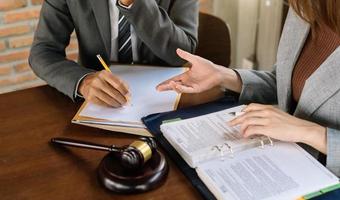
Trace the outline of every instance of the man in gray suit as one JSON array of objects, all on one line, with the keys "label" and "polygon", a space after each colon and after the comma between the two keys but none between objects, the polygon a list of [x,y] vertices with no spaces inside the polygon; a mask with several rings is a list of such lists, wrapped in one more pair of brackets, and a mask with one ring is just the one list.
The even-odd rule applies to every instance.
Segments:
[{"label": "man in gray suit", "polygon": [[[95,55],[100,54],[107,63],[117,63],[130,64],[134,63],[145,64],[175,66],[179,66],[184,63],[176,54],[176,49],[181,48],[193,53],[197,44],[198,14],[198,0],[192,0],[179,1],[173,0],[45,0],[42,7],[40,19],[36,32],[29,60],[30,65],[36,74],[50,85],[67,95],[74,100],[82,97],[95,103],[109,106],[118,107],[125,104],[130,94],[127,85],[118,77],[104,70]],[[66,59],[65,49],[68,45],[72,31],[76,32],[79,45],[79,63]]]}]

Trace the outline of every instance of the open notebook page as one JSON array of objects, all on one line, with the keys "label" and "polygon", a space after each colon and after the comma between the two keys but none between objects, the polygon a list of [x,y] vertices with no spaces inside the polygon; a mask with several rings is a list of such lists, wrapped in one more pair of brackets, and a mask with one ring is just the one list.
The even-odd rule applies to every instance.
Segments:
[{"label": "open notebook page", "polygon": [[206,185],[218,199],[233,200],[250,200],[254,199],[261,200],[285,200],[296,199],[303,195],[307,194],[338,183],[338,178],[330,172],[315,159],[299,146],[293,143],[288,143],[278,142],[273,146],[269,146],[263,149],[257,148],[247,150],[240,153],[235,157],[231,159],[227,158],[223,161],[219,159],[201,164],[196,170],[199,176]]},{"label": "open notebook page", "polygon": [[106,122],[97,122],[107,124],[137,127],[144,127],[141,121],[141,118],[150,114],[174,110],[178,94],[172,91],[166,92],[159,92],[154,88],[161,82],[184,72],[184,68],[149,67],[137,66],[114,66],[110,68],[112,72],[128,83],[132,97],[130,104],[121,108],[111,108],[100,106],[90,103],[81,111],[80,116],[89,117],[98,119],[107,120]]}]

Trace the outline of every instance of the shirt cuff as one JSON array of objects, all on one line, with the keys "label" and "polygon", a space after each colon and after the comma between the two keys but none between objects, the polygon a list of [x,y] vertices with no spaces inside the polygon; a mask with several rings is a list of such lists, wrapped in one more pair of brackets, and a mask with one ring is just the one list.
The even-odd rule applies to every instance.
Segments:
[{"label": "shirt cuff", "polygon": [[74,94],[75,99],[80,99],[78,98],[84,99],[84,97],[77,91],[79,91],[79,87],[81,82],[87,75],[92,74],[94,73],[92,72],[90,73],[88,73],[81,77],[78,81],[76,85],[76,88]]},{"label": "shirt cuff", "polygon": [[126,9],[130,9],[133,5],[133,3],[128,6],[123,5],[119,0],[117,0],[118,5]]}]

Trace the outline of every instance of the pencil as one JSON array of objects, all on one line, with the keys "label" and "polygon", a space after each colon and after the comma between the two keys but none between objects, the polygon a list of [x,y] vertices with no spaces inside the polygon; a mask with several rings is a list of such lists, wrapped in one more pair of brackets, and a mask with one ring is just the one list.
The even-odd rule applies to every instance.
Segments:
[{"label": "pencil", "polygon": [[[96,56],[106,71],[107,71],[111,72],[110,68],[108,66],[99,54],[97,55]],[[126,98],[128,105],[130,102],[130,97],[126,95],[124,97]]]},{"label": "pencil", "polygon": [[110,68],[108,66],[99,54],[98,53],[97,57],[100,62],[106,71],[107,71],[111,72]]}]

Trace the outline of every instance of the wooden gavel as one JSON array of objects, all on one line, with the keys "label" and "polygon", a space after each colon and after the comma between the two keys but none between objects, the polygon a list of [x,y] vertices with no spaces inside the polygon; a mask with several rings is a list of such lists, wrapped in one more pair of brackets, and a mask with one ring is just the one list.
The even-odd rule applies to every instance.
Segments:
[{"label": "wooden gavel", "polygon": [[82,141],[72,139],[64,138],[52,138],[51,141],[54,145],[55,144],[80,148],[91,149],[95,150],[111,152],[116,155],[122,166],[132,170],[141,169],[147,161],[151,158],[154,151],[156,151],[157,145],[153,138],[141,137],[139,140],[135,141],[129,145],[118,147],[114,145],[109,146]]}]

